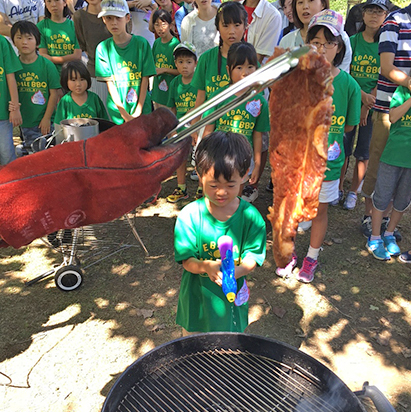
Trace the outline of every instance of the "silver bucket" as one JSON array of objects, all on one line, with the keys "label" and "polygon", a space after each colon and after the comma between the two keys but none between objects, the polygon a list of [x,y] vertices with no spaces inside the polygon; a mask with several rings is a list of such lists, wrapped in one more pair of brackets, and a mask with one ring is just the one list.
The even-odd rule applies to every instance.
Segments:
[{"label": "silver bucket", "polygon": [[66,141],[76,141],[85,140],[91,137],[93,137],[99,134],[99,122],[96,120],[88,118],[75,118],[73,119],[66,119],[61,121],[60,124],[63,130],[63,134]]}]

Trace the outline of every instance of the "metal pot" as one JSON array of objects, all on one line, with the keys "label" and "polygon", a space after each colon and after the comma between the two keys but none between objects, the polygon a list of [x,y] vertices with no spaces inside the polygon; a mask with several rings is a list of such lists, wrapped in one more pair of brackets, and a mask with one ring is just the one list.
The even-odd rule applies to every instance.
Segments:
[{"label": "metal pot", "polygon": [[[118,379],[109,393],[103,407],[102,412],[122,411],[162,411],[173,412],[177,411],[252,412],[272,411],[319,412],[366,412],[359,399],[333,372],[312,357],[289,345],[275,340],[253,335],[237,333],[208,333],[189,336],[172,341],[155,348],[132,364]],[[378,389],[379,412],[395,411]],[[371,396],[365,386],[361,396]]]},{"label": "metal pot", "polygon": [[74,119],[66,119],[61,121],[60,124],[63,129],[63,134],[66,141],[76,141],[85,140],[91,137],[93,137],[99,134],[99,122],[96,120],[88,118],[76,118]]}]

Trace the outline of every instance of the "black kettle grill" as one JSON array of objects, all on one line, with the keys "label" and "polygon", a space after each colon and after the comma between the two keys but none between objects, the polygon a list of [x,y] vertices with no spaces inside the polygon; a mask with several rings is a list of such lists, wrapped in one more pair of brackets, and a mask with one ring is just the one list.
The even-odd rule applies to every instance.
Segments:
[{"label": "black kettle grill", "polygon": [[331,371],[318,361],[301,351],[287,344],[275,340],[253,335],[237,333],[208,333],[189,336],[166,343],[154,349],[134,362],[118,379],[109,393],[103,406],[102,412],[127,411],[173,412],[180,411],[247,412],[367,412],[358,397],[370,397],[379,412],[395,412],[394,408],[377,388],[365,384],[362,391],[354,393]]}]

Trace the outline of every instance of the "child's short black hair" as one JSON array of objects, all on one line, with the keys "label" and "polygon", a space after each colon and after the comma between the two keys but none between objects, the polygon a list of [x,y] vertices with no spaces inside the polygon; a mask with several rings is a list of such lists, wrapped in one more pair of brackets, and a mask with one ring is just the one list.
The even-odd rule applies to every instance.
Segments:
[{"label": "child's short black hair", "polygon": [[172,19],[171,14],[167,11],[163,9],[158,9],[153,13],[152,22],[154,25],[158,19],[159,20],[169,23],[167,24],[170,24],[172,23]]},{"label": "child's short black hair", "polygon": [[315,25],[310,28],[307,33],[306,42],[307,44],[311,42],[322,28],[324,29],[324,36],[326,40],[332,42],[337,42],[337,47],[341,49],[336,55],[333,62],[333,66],[339,66],[342,62],[344,58],[346,49],[345,44],[343,40],[341,35],[335,37],[331,32],[326,26],[320,25]]},{"label": "child's short black hair", "polygon": [[79,74],[81,78],[84,78],[87,82],[87,89],[91,88],[91,77],[89,72],[87,68],[81,60],[74,60],[68,62],[63,65],[60,78],[60,82],[63,89],[67,91],[69,90],[68,85],[68,81],[72,76],[74,74]]},{"label": "child's short black hair", "polygon": [[227,65],[230,72],[235,67],[244,64],[247,59],[248,63],[258,68],[258,62],[256,50],[252,44],[245,42],[239,42],[231,45],[228,51],[227,58]]},{"label": "child's short black hair", "polygon": [[224,176],[225,180],[230,181],[235,171],[237,170],[241,178],[246,174],[250,166],[252,155],[251,145],[243,135],[231,132],[216,131],[201,140],[197,148],[195,157],[197,173],[200,177],[204,175],[214,166],[214,178],[218,179],[221,174]]},{"label": "child's short black hair", "polygon": [[37,47],[39,46],[41,38],[41,35],[39,30],[35,24],[29,21],[19,21],[15,23],[14,23],[11,29],[11,38],[14,43],[14,38],[19,31],[21,35],[31,35],[35,38]]},{"label": "child's short black hair", "polygon": [[180,48],[173,53],[174,55],[174,59],[177,60],[177,59],[182,57],[193,58],[196,63],[197,59],[197,56],[193,53],[188,50],[189,49]]}]

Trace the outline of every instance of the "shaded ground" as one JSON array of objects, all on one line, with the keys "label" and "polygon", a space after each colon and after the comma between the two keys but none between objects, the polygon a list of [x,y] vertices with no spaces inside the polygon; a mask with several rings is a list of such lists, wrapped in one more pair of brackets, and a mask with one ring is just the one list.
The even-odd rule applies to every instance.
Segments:
[{"label": "shaded ground", "polygon": [[[64,293],[57,289],[52,277],[26,288],[24,282],[60,263],[61,257],[38,240],[28,248],[0,250],[0,411],[99,411],[109,390],[117,378],[135,359],[161,343],[180,337],[181,333],[174,323],[181,269],[173,260],[173,229],[175,217],[181,206],[169,205],[161,198],[156,205],[139,208],[134,219],[137,229],[150,253],[147,258],[124,222],[106,228],[107,238],[123,240],[132,246],[86,269],[82,287],[74,292]],[[321,269],[311,285],[302,285],[294,279],[283,280],[275,277],[273,260],[270,250],[264,266],[251,275],[250,322],[247,332],[271,337],[298,347],[330,367],[352,390],[359,390],[365,380],[380,388],[400,412],[411,411],[411,288],[410,283],[411,267],[394,261],[386,263],[376,261],[365,249],[365,240],[359,230],[361,206],[351,213],[337,207],[330,210],[329,228],[324,249],[320,256]],[[112,241],[109,250],[104,244],[81,253],[82,266],[86,267],[98,258],[97,253],[120,249]],[[272,195],[264,191],[268,176],[268,169],[263,176],[259,198],[255,204],[264,217]],[[402,250],[411,249],[410,214],[402,222]],[[304,234],[297,238],[297,250],[300,264],[308,245],[310,235]],[[171,179],[164,185],[162,196],[171,193],[176,181]],[[190,182],[189,191],[194,194],[196,185]],[[267,226],[269,247],[271,227]]]}]

